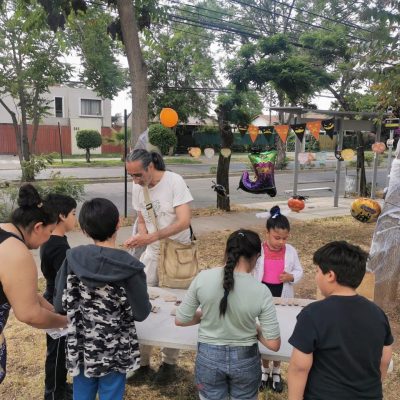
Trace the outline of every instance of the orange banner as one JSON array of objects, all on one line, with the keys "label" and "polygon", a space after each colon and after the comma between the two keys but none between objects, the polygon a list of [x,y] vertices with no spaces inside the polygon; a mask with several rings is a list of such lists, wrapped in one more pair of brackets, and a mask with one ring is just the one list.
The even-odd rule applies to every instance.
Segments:
[{"label": "orange banner", "polygon": [[250,136],[251,141],[254,143],[257,138],[257,137],[259,133],[259,128],[257,126],[253,125],[249,125],[248,128],[248,132]]},{"label": "orange banner", "polygon": [[311,122],[307,122],[306,125],[307,128],[316,140],[319,140],[319,138],[321,127],[321,121],[313,121]]},{"label": "orange banner", "polygon": [[289,129],[289,125],[278,125],[274,126],[275,131],[277,132],[279,136],[283,143],[285,143],[287,139]]}]

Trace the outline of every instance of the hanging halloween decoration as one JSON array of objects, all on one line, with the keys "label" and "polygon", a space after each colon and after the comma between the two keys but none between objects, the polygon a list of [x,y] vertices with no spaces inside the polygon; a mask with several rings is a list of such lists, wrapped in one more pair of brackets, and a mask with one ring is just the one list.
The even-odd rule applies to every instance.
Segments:
[{"label": "hanging halloween decoration", "polygon": [[253,125],[249,125],[247,130],[248,130],[249,135],[252,142],[253,143],[255,142],[258,136],[259,132],[259,128],[257,126]]},{"label": "hanging halloween decoration", "polygon": [[306,125],[305,123],[303,123],[299,124],[291,125],[291,129],[293,130],[300,142],[302,142],[304,137]]},{"label": "hanging halloween decoration", "polygon": [[229,195],[227,193],[226,189],[223,185],[215,183],[215,181],[212,181],[213,185],[211,187],[217,194],[218,195],[222,197],[229,197]]},{"label": "hanging halloween decoration", "polygon": [[381,208],[378,202],[372,199],[368,198],[359,198],[354,200],[351,206],[351,215],[356,219],[361,222],[365,223],[369,223],[376,222],[381,212]]},{"label": "hanging halloween decoration", "polygon": [[297,195],[293,195],[288,201],[288,206],[290,209],[291,210],[295,212],[299,212],[305,208],[305,203],[306,197]]},{"label": "hanging halloween decoration", "polygon": [[198,147],[190,147],[189,149],[188,147],[188,152],[191,157],[198,158],[201,156],[201,149]]},{"label": "hanging halloween decoration", "polygon": [[374,142],[371,147],[373,152],[377,153],[378,154],[382,154],[386,150],[386,146],[385,143],[381,142]]},{"label": "hanging halloween decoration", "polygon": [[178,115],[176,111],[174,109],[170,108],[164,108],[161,110],[160,117],[160,121],[162,125],[168,128],[171,128],[175,126],[178,122]]},{"label": "hanging halloween decoration", "polygon": [[325,131],[330,138],[333,139],[334,132],[335,128],[334,119],[328,119],[330,120],[326,120],[322,121],[322,126]]},{"label": "hanging halloween decoration", "polygon": [[246,134],[248,127],[248,125],[239,124],[238,123],[237,128],[242,137]]},{"label": "hanging halloween decoration", "polygon": [[345,149],[341,151],[341,156],[344,161],[348,161],[352,160],[355,155],[355,153],[353,149]]},{"label": "hanging halloween decoration", "polygon": [[255,178],[251,180],[248,171],[243,172],[242,176],[239,183],[239,188],[247,192],[258,194],[266,193],[273,198],[277,193],[274,180],[274,169],[277,153],[276,149],[263,152],[255,152],[248,155],[249,158],[255,173]]},{"label": "hanging halloween decoration", "polygon": [[310,121],[306,123],[306,127],[314,138],[315,138],[318,142],[320,133],[321,127],[321,121]]},{"label": "hanging halloween decoration", "polygon": [[206,158],[211,159],[213,157],[215,153],[213,148],[206,148],[204,149],[204,153],[206,157]]},{"label": "hanging halloween decoration", "polygon": [[273,134],[274,128],[274,126],[260,126],[259,129],[259,131],[267,137],[269,135]]},{"label": "hanging halloween decoration", "polygon": [[227,148],[221,148],[220,152],[221,154],[224,158],[228,158],[231,154],[231,152],[232,154],[231,149]]},{"label": "hanging halloween decoration", "polygon": [[283,143],[286,143],[287,138],[289,129],[289,125],[278,125],[274,126],[275,131],[277,132],[279,136]]}]

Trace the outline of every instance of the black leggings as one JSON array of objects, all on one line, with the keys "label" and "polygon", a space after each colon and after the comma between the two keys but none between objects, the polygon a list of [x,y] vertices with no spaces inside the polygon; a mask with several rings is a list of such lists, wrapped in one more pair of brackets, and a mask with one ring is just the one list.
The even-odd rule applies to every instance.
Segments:
[{"label": "black leggings", "polygon": [[265,284],[269,289],[273,297],[281,297],[283,288],[283,283],[276,284],[272,284],[264,282],[261,283]]}]

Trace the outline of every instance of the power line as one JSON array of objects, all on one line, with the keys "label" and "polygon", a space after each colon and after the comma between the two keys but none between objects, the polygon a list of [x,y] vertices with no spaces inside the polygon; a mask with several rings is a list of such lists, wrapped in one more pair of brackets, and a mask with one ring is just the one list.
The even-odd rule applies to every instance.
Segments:
[{"label": "power line", "polygon": [[369,30],[351,22],[343,21],[341,21],[315,13],[311,11],[294,6],[288,4],[277,0],[270,0],[274,3],[286,6],[296,10],[296,11],[303,12],[307,13],[316,17],[328,20],[328,21],[347,26],[365,31],[369,33],[373,33],[373,32]]},{"label": "power line", "polygon": [[[295,18],[287,16],[284,15],[279,13],[270,11],[258,6],[243,2],[244,1],[236,0],[231,0],[232,2],[255,9],[260,10],[267,13],[272,15],[276,15],[286,19],[290,20],[309,26],[319,29],[325,30],[331,32],[333,32],[333,30],[329,28],[318,25],[308,22],[299,20]],[[346,36],[362,41],[367,41],[366,39],[357,37],[357,36],[352,35],[348,34]]]}]

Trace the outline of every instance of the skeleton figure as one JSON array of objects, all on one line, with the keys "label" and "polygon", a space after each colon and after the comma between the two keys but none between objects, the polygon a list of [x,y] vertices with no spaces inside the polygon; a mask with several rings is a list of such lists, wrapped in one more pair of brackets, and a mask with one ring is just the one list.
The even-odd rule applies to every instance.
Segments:
[{"label": "skeleton figure", "polygon": [[396,304],[399,297],[400,265],[400,145],[398,144],[394,159],[392,164],[389,183],[382,212],[378,219],[373,237],[370,253],[370,260],[367,266],[367,270],[375,273],[375,299],[376,303],[385,309],[390,308]]}]

